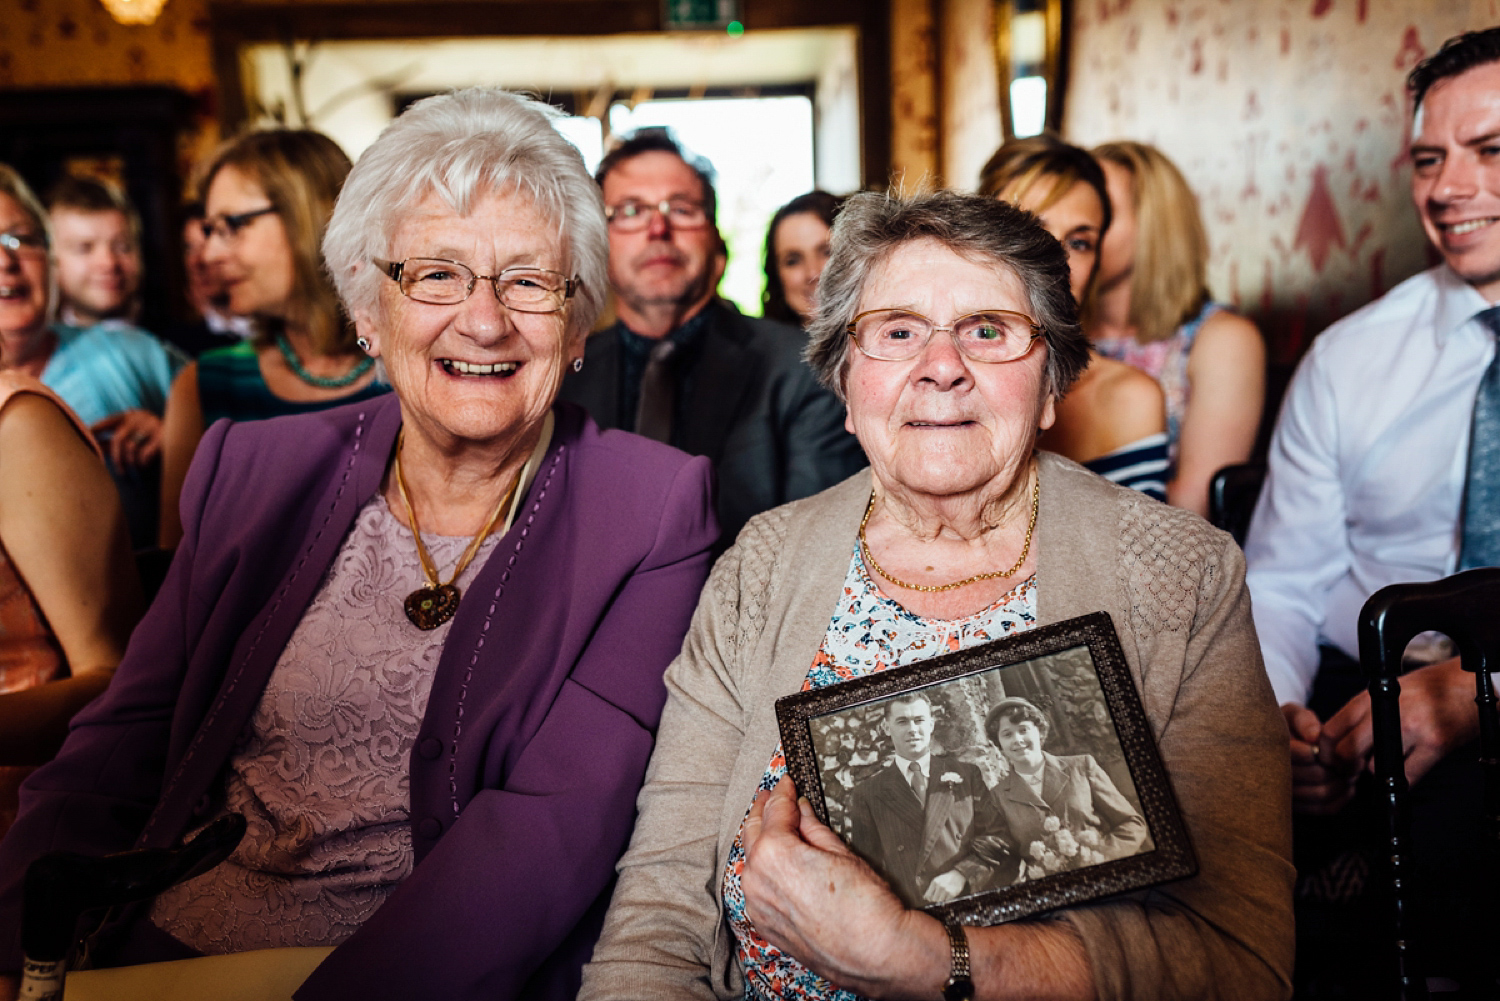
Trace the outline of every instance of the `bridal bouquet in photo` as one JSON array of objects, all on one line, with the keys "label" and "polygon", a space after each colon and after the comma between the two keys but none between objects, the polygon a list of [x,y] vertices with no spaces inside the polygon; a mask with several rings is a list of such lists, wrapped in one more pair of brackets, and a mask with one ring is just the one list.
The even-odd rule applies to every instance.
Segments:
[{"label": "bridal bouquet in photo", "polygon": [[1044,837],[1031,843],[1027,852],[1028,860],[1025,865],[1026,878],[1034,880],[1057,873],[1086,867],[1107,861],[1101,850],[1103,839],[1098,829],[1090,825],[1068,826],[1055,815],[1048,815],[1043,822]]}]

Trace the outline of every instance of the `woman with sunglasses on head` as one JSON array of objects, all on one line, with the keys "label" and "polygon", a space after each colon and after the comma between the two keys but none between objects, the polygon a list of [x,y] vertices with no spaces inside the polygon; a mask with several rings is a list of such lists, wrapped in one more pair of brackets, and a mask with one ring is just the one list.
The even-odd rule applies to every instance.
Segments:
[{"label": "woman with sunglasses on head", "polygon": [[188,466],[205,429],[221,418],[244,421],[318,410],[376,396],[389,389],[377,379],[373,360],[357,348],[355,331],[322,267],[320,244],[335,202],[351,164],[332,140],[311,130],[271,130],[248,133],[223,145],[209,161],[200,186],[205,201],[203,260],[223,283],[230,314],[252,318],[257,333],[249,342],[207,351],[173,383],[165,417],[160,545],[174,549],[183,534],[178,505]]}]

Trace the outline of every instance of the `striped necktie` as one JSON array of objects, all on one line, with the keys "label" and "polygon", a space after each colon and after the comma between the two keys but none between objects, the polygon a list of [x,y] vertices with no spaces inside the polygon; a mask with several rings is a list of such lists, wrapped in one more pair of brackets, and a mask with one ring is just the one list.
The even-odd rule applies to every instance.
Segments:
[{"label": "striped necktie", "polygon": [[909,768],[910,783],[915,794],[919,800],[925,804],[928,783],[926,776],[921,772],[920,762],[912,761]]},{"label": "striped necktie", "polygon": [[[1481,376],[1474,404],[1464,495],[1459,569],[1500,566],[1500,349]],[[1475,318],[1494,336],[1500,333],[1500,307],[1494,307],[1478,314]]]}]

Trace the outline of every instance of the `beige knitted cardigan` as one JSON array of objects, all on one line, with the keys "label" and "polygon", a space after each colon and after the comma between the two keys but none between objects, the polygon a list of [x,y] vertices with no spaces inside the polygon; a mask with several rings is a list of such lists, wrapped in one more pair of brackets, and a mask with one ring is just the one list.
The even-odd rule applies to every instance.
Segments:
[{"label": "beige knitted cardigan", "polygon": [[[1193,515],[1115,486],[1064,459],[1040,453],[1041,496],[1036,536],[1039,625],[1103,609],[1114,621],[1197,853],[1201,872],[1191,879],[1060,913],[1082,937],[1101,999],[1271,999],[1289,996],[1293,949],[1287,737],[1261,663],[1240,552],[1229,537]],[[776,508],[750,522],[710,575],[681,654],[666,671],[669,696],[639,807],[639,817],[594,957],[586,968],[580,999],[742,999],[744,987],[717,892],[727,853],[779,738],[772,702],[800,689],[836,605],[871,485],[867,470],[814,497]]]}]

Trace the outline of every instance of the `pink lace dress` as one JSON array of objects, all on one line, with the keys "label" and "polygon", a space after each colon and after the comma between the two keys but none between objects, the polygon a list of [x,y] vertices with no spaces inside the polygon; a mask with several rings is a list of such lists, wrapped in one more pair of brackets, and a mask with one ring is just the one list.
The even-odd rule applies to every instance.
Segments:
[{"label": "pink lace dress", "polygon": [[[228,762],[224,784],[225,810],[243,814],[249,823],[245,839],[225,864],[156,898],[151,921],[186,944],[208,955],[290,946],[336,946],[352,935],[413,869],[409,811],[409,759],[451,621],[426,633],[415,628],[402,612],[403,597],[424,583],[413,537],[377,494],[362,510],[318,592],[282,654],[255,711]],[[455,565],[470,538],[422,534],[434,561],[445,572]],[[499,533],[493,533],[457,583],[465,591],[497,544]]]}]

